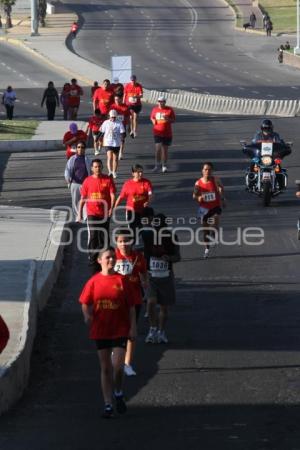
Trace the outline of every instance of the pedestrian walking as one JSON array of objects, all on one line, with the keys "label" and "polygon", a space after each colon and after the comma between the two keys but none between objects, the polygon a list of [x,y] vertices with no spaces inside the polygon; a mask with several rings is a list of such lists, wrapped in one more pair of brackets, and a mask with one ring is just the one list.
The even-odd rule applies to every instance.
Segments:
[{"label": "pedestrian walking", "polygon": [[79,299],[81,305],[85,323],[89,326],[89,337],[95,342],[99,359],[101,371],[101,387],[105,405],[102,417],[108,419],[114,416],[113,401],[114,400],[117,412],[123,415],[128,410],[124,400],[123,387],[125,353],[128,340],[135,341],[136,337],[136,324],[134,300],[131,293],[131,288],[127,278],[115,272],[116,256],[113,248],[109,247],[99,253],[98,261],[101,266],[101,272],[93,276],[85,285]]},{"label": "pedestrian walking", "polygon": [[138,241],[138,235],[136,235],[136,230],[142,228],[141,221],[143,214],[144,208],[148,207],[151,202],[153,194],[153,187],[151,181],[143,177],[143,166],[136,164],[132,167],[132,178],[124,182],[120,194],[117,199],[115,205],[116,209],[122,201],[126,199],[126,220],[130,229],[135,233],[134,242]]},{"label": "pedestrian walking", "polygon": [[291,47],[289,41],[286,41],[286,43],[284,47],[285,50],[289,51]]},{"label": "pedestrian walking", "polygon": [[80,104],[80,98],[83,94],[83,91],[81,87],[77,84],[77,81],[74,77],[71,81],[70,89],[69,94],[69,119],[72,120],[77,120],[77,117]]},{"label": "pedestrian walking", "polygon": [[60,102],[63,109],[63,118],[64,120],[68,120],[69,114],[69,105],[70,87],[70,83],[65,83],[63,87],[62,91],[60,95]]},{"label": "pedestrian walking", "polygon": [[110,242],[109,228],[111,215],[115,200],[116,187],[112,178],[102,173],[103,166],[101,160],[97,159],[92,159],[91,168],[92,175],[86,178],[83,183],[81,189],[81,199],[79,204],[79,208],[77,221],[81,223],[83,216],[83,208],[86,204],[87,217],[88,239],[89,263],[93,271],[98,270],[97,257],[100,250],[108,246]]},{"label": "pedestrian walking", "polygon": [[264,14],[263,15],[263,28],[266,29],[267,23],[270,19],[269,15],[266,13]]},{"label": "pedestrian walking", "polygon": [[250,15],[249,21],[250,23],[250,27],[251,25],[252,29],[254,29],[256,24],[256,19],[257,21],[255,13],[252,11]]},{"label": "pedestrian walking", "polygon": [[273,24],[271,20],[269,18],[266,23],[266,35],[269,37],[271,37],[271,35],[273,28]]},{"label": "pedestrian walking", "polygon": [[0,314],[0,355],[6,346],[10,336],[9,330],[2,316]]},{"label": "pedestrian walking", "polygon": [[222,206],[225,200],[224,195],[224,188],[221,180],[213,175],[213,164],[210,162],[205,162],[202,167],[202,176],[195,184],[193,194],[193,199],[197,202],[199,207],[197,215],[203,227],[203,234],[205,245],[204,259],[208,258],[211,246],[211,245],[216,244],[217,234],[219,227],[219,218],[222,212]]},{"label": "pedestrian walking", "polygon": [[41,103],[41,107],[43,107],[44,103],[46,101],[47,115],[48,120],[54,120],[55,114],[56,106],[59,106],[59,98],[58,93],[52,81],[48,81],[48,86],[45,90],[42,99]]},{"label": "pedestrian walking", "polygon": [[142,109],[142,104],[141,100],[143,96],[143,88],[141,84],[137,82],[137,78],[136,75],[132,75],[130,78],[131,81],[125,85],[124,90],[124,95],[123,102],[128,106],[131,113],[130,120],[130,135],[133,139],[137,136],[138,116]]},{"label": "pedestrian walking", "polygon": [[161,163],[161,169],[163,173],[167,172],[168,149],[172,142],[172,124],[175,120],[175,114],[173,108],[166,106],[166,99],[163,95],[158,98],[158,106],[154,107],[151,112],[150,119],[153,125],[153,133],[155,145],[155,165],[152,171],[155,172],[159,170],[159,166]]},{"label": "pedestrian walking", "polygon": [[[142,253],[133,249],[133,240],[131,231],[127,229],[118,229],[116,235],[116,260],[115,271],[129,279],[131,289],[133,302],[135,307],[136,322],[137,324],[139,318],[143,301],[142,295],[142,291],[147,291],[149,285],[146,261]],[[136,376],[136,371],[132,368],[134,354],[136,346],[136,341],[132,341],[128,340],[126,350],[124,371],[127,376]]]},{"label": "pedestrian walking", "polygon": [[117,111],[113,110],[109,110],[109,119],[105,120],[101,126],[99,135],[99,139],[102,141],[102,145],[106,151],[107,155],[107,163],[108,175],[112,175],[113,178],[117,178],[117,173],[119,158],[119,154],[122,142],[124,142],[125,137],[126,133],[123,123],[117,119]]},{"label": "pedestrian walking", "polygon": [[[149,316],[150,329],[145,340],[146,343],[168,343],[168,339],[166,333],[166,325],[169,314],[170,307],[175,304],[176,299],[175,286],[175,279],[173,269],[173,264],[180,261],[180,252],[177,235],[168,227],[166,217],[162,214],[157,214],[152,221],[153,233],[148,233],[144,243],[144,254],[147,261],[147,265],[149,276],[149,288],[147,294],[148,303],[147,308]],[[159,305],[159,313],[156,306]]]},{"label": "pedestrian walking", "polygon": [[83,130],[79,130],[77,124],[72,122],[69,126],[69,131],[66,132],[63,137],[63,144],[65,145],[66,149],[66,155],[67,159],[68,159],[76,153],[76,146],[79,141],[84,141],[86,144],[87,140],[87,135]]},{"label": "pedestrian walking", "polygon": [[2,96],[2,103],[4,106],[6,110],[6,117],[8,120],[12,120],[13,119],[14,111],[14,105],[17,97],[15,92],[12,88],[11,86],[8,86],[6,90],[4,92]]},{"label": "pedestrian walking", "polygon": [[[85,154],[86,147],[86,143],[83,141],[78,141],[76,147],[76,154],[70,157],[67,162],[64,175],[69,188],[70,188],[72,203],[73,220],[77,221],[78,215],[78,208],[81,197],[81,187],[84,181],[91,173],[91,162]],[[83,210],[83,219],[86,220],[86,207]]]}]

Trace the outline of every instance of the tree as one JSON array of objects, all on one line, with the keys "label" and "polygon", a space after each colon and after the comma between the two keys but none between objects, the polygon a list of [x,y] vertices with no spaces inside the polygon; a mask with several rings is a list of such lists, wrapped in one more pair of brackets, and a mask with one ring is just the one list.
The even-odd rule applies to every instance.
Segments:
[{"label": "tree", "polygon": [[12,7],[15,3],[16,0],[0,0],[0,5],[3,9],[4,13],[6,17],[6,23],[5,27],[7,28],[11,28],[12,26],[11,15]]}]

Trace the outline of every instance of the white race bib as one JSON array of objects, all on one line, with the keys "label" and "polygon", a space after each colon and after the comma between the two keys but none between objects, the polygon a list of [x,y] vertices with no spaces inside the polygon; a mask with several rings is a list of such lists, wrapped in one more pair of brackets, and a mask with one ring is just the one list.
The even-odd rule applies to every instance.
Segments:
[{"label": "white race bib", "polygon": [[273,152],[273,143],[271,142],[262,142],[261,147],[261,156],[272,156]]},{"label": "white race bib", "polygon": [[158,278],[157,277],[161,278],[168,277],[170,272],[169,268],[169,264],[168,261],[165,261],[159,258],[151,257],[150,258],[150,264],[149,264],[151,276],[154,277]]},{"label": "white race bib", "polygon": [[208,193],[204,193],[203,196],[204,202],[212,202],[216,200],[216,193],[214,192],[210,192]]},{"label": "white race bib", "polygon": [[129,102],[132,103],[136,103],[137,101],[137,97],[133,96],[130,96],[129,98]]},{"label": "white race bib", "polygon": [[133,264],[128,260],[117,260],[114,269],[115,271],[122,275],[129,275],[132,273],[133,269]]},{"label": "white race bib", "polygon": [[164,113],[158,112],[157,112],[155,116],[155,119],[158,120],[165,120],[166,117]]},{"label": "white race bib", "polygon": [[124,115],[118,115],[117,118],[117,120],[121,121],[122,123],[124,119]]}]

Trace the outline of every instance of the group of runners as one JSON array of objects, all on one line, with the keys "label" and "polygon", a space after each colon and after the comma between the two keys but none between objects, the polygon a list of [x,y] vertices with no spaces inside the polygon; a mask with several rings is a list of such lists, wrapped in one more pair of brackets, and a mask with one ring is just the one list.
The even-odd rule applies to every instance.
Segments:
[{"label": "group of runners", "polygon": [[[101,87],[94,86],[93,99],[94,112],[85,131],[75,129],[75,124],[71,124],[69,133],[81,131],[86,137],[75,139],[67,135],[64,140],[68,147],[65,178],[71,190],[73,215],[76,222],[86,221],[88,232],[88,244],[89,262],[93,275],[85,284],[79,298],[85,323],[89,326],[89,336],[95,343],[101,367],[101,382],[104,404],[103,418],[109,418],[114,416],[114,407],[120,415],[127,410],[123,392],[123,375],[136,376],[133,362],[137,332],[137,323],[144,300],[146,305],[145,313],[149,321],[149,330],[145,339],[146,344],[168,343],[166,327],[170,306],[175,303],[175,283],[173,264],[180,261],[180,246],[177,235],[170,229],[167,218],[162,214],[155,214],[151,204],[153,197],[153,186],[150,180],[144,177],[143,165],[133,163],[131,177],[124,182],[117,197],[116,192],[116,159],[124,154],[117,136],[124,139],[127,127],[132,138],[137,138],[137,116],[141,110],[142,88],[140,84],[133,93],[125,85],[122,99],[120,92],[123,88],[117,85],[118,93],[112,93],[110,81],[104,80]],[[199,206],[199,217],[204,225],[205,259],[208,255],[213,239],[211,230],[218,225],[218,217],[221,213],[224,189],[219,179],[212,175],[213,165],[208,161],[202,168],[202,176],[195,184],[193,196]],[[175,113],[166,103],[166,97],[160,96],[150,115],[154,135],[156,163],[152,171],[167,172],[168,149],[172,140],[172,124],[175,120]],[[88,131],[93,134],[95,156],[91,162],[85,153]],[[113,218],[120,216],[120,205],[126,200],[125,216],[121,225],[112,226]],[[103,171],[103,164],[99,155],[103,148],[107,154],[107,175]],[[136,83],[136,77],[132,77],[131,83]],[[131,102],[132,110],[126,102]],[[108,141],[107,134],[112,140]]]}]

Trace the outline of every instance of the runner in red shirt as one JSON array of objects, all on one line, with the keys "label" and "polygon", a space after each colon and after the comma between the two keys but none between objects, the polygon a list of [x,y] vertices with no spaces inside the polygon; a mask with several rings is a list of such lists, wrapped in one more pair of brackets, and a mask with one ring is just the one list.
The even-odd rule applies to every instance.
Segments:
[{"label": "runner in red shirt", "polygon": [[[136,312],[136,321],[138,321],[142,304],[142,287],[145,291],[148,287],[147,263],[142,253],[133,250],[132,245],[132,232],[127,229],[118,229],[116,235],[116,242],[117,246],[116,253],[116,260],[115,271],[122,275],[127,277],[131,285],[132,296]],[[131,376],[137,375],[133,369],[132,366],[133,357],[135,349],[135,342],[128,341],[125,359],[125,365],[124,370],[126,375]]]},{"label": "runner in red shirt", "polygon": [[86,178],[83,183],[81,189],[81,198],[79,206],[78,219],[79,223],[82,219],[82,213],[84,205],[86,204],[87,214],[87,218],[89,259],[89,263],[94,271],[99,269],[97,262],[97,255],[100,249],[107,247],[110,241],[109,231],[110,219],[115,200],[116,187],[112,178],[106,175],[102,174],[103,164],[99,159],[94,159],[91,164],[92,175]]},{"label": "runner in red shirt", "polygon": [[153,125],[153,131],[155,146],[155,165],[152,172],[158,171],[160,162],[162,165],[162,173],[167,172],[168,148],[172,142],[172,128],[171,124],[175,121],[175,115],[174,110],[170,107],[166,106],[166,100],[164,96],[160,96],[158,99],[158,106],[153,108],[151,112],[150,119]]},{"label": "runner in red shirt", "polygon": [[91,88],[91,98],[92,100],[95,92],[99,87],[99,85],[97,81],[94,81],[93,86]]},{"label": "runner in red shirt", "polygon": [[87,134],[82,130],[78,130],[77,124],[75,123],[71,123],[69,127],[69,131],[67,131],[64,135],[63,139],[63,143],[66,147],[66,155],[67,159],[68,159],[75,154],[76,154],[76,150],[77,144],[80,141],[87,142]]},{"label": "runner in red shirt", "polygon": [[98,108],[95,111],[94,115],[90,117],[88,123],[86,131],[88,137],[91,132],[93,139],[94,149],[95,155],[99,155],[101,151],[102,143],[100,139],[99,138],[99,134],[100,128],[105,119],[105,116],[103,116]]},{"label": "runner in red shirt", "polygon": [[114,248],[109,247],[99,253],[98,261],[101,266],[101,273],[96,274],[86,283],[80,296],[79,302],[82,304],[82,310],[84,318],[86,324],[90,326],[90,339],[94,340],[96,344],[101,368],[101,383],[105,406],[103,417],[108,418],[113,416],[112,398],[114,394],[116,404],[116,408],[119,413],[125,413],[127,409],[123,396],[122,387],[125,355],[127,342],[128,339],[135,340],[136,336],[136,325],[135,310],[129,280],[114,271],[116,260]]},{"label": "runner in red shirt", "polygon": [[[141,228],[141,219],[143,216],[143,211],[145,207],[148,207],[152,199],[153,191],[152,183],[147,179],[143,177],[143,166],[137,164],[132,167],[132,179],[125,181],[122,187],[120,194],[115,203],[115,209],[125,199],[127,200],[126,205],[126,220],[128,221],[128,225],[136,234],[136,229]],[[136,240],[138,236],[135,236]]]},{"label": "runner in red shirt", "polygon": [[130,123],[131,128],[130,135],[134,139],[137,135],[138,115],[141,111],[142,107],[141,99],[143,96],[143,89],[141,84],[136,81],[137,77],[133,74],[130,78],[131,82],[125,85],[124,90],[124,100],[123,98],[124,103],[128,105],[131,112]]},{"label": "runner in red shirt", "polygon": [[114,94],[112,89],[110,85],[110,81],[107,79],[105,79],[102,84],[102,86],[97,89],[94,93],[93,100],[93,106],[94,110],[98,108],[101,112],[101,114],[108,115],[110,108],[110,107],[113,102],[113,98]]},{"label": "runner in red shirt", "polygon": [[[114,110],[117,111],[117,120],[120,120],[123,124],[126,131],[130,121],[130,112],[129,108],[126,104],[122,102],[122,96],[120,95],[115,95],[114,98],[114,103],[110,106],[110,110]],[[126,135],[120,146],[119,159],[120,160],[121,160],[124,154],[125,141]]]},{"label": "runner in red shirt", "polygon": [[7,326],[1,315],[0,316],[0,355],[6,346],[9,339],[9,331]]},{"label": "runner in red shirt", "polygon": [[81,87],[77,84],[77,81],[74,77],[71,81],[71,83],[69,91],[69,114],[70,120],[77,120],[77,116],[80,103],[80,98],[83,94],[83,91]]},{"label": "runner in red shirt", "polygon": [[205,259],[209,257],[210,245],[216,243],[217,233],[219,226],[219,217],[222,212],[222,202],[224,202],[224,188],[219,178],[213,176],[213,165],[210,161],[203,164],[202,171],[202,177],[196,181],[193,194],[193,199],[195,199],[199,205],[198,216],[200,219],[203,226],[204,241],[206,245],[204,256]]}]

